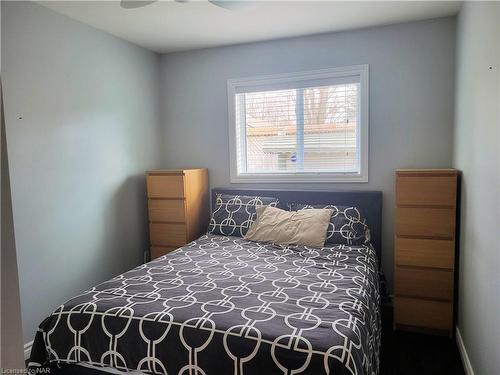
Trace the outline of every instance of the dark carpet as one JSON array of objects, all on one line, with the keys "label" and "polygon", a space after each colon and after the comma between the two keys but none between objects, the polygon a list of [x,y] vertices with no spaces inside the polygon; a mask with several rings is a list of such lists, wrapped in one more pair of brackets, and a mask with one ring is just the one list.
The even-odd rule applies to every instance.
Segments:
[{"label": "dark carpet", "polygon": [[392,326],[392,321],[393,315],[391,306],[385,306],[382,310],[382,334],[381,375],[465,375],[461,359],[455,340],[448,337],[429,335],[424,334],[399,331],[394,332]]},{"label": "dark carpet", "polygon": [[[382,328],[381,375],[465,375],[460,356],[454,339],[445,337],[398,331],[394,332],[392,326],[392,306],[384,306],[382,309]],[[102,375],[102,372],[82,368],[78,366],[66,366],[61,369],[51,371],[51,374],[64,375]]]}]

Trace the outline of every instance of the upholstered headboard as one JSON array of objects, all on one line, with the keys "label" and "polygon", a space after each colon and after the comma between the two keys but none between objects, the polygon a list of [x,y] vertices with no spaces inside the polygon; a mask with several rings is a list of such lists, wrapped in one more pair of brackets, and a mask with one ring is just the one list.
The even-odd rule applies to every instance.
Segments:
[{"label": "upholstered headboard", "polygon": [[286,210],[288,204],[293,202],[309,204],[332,204],[354,206],[360,210],[366,219],[370,228],[371,236],[371,242],[377,253],[379,260],[379,265],[381,260],[381,241],[382,219],[382,192],[378,191],[300,191],[282,190],[260,189],[219,188],[218,188],[212,188],[212,208],[215,204],[215,199],[217,194],[226,194],[277,197],[280,201],[280,206]]}]

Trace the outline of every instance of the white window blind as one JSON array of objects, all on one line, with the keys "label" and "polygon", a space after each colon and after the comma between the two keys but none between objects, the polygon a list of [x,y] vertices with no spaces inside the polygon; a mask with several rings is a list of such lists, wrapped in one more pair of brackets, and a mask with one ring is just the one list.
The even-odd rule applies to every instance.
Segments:
[{"label": "white window blind", "polygon": [[233,117],[230,111],[231,140],[233,144],[231,155],[233,182],[257,180],[265,182],[302,180],[306,182],[322,180],[351,181],[355,180],[362,181],[366,179],[366,150],[362,149],[368,143],[361,137],[366,136],[367,130],[362,125],[367,119],[363,118],[367,97],[363,95],[364,85],[367,81],[361,72],[349,70],[343,72],[331,71],[312,72],[275,78],[271,77],[241,82],[230,82],[229,87],[233,102]]}]

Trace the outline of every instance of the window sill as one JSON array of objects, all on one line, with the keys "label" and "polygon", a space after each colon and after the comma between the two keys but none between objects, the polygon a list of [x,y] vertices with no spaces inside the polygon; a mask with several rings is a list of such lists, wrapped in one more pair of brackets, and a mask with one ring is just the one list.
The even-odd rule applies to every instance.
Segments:
[{"label": "window sill", "polygon": [[288,175],[282,174],[240,174],[235,176],[231,174],[230,182],[233,183],[368,183],[368,176],[360,174],[309,174],[311,175],[303,174]]}]

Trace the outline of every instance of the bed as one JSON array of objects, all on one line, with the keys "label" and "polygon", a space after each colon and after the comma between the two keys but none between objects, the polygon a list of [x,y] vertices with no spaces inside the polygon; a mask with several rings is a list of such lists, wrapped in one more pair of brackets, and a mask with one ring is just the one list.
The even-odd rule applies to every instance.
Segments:
[{"label": "bed", "polygon": [[371,244],[351,246],[330,244],[321,249],[298,246],[284,246],[248,241],[238,237],[208,234],[165,256],[140,266],[92,288],[63,304],[41,323],[35,339],[30,361],[32,366],[79,364],[96,367],[156,374],[205,375],[216,374],[379,374],[380,322],[378,271],[380,255],[381,192],[313,192],[213,189],[212,198],[221,193],[276,196],[285,207],[288,202],[349,204],[361,208],[371,228]]}]

